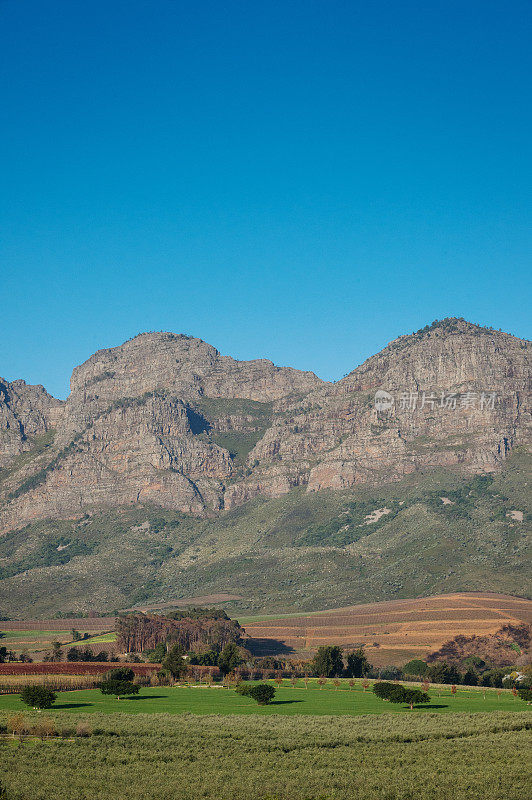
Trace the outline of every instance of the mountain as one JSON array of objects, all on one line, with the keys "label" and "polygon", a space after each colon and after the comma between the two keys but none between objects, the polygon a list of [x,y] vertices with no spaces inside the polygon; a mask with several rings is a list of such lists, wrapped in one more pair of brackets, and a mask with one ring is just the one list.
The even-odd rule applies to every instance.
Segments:
[{"label": "mountain", "polygon": [[[395,340],[335,384],[326,383],[311,373],[274,365],[266,360],[236,361],[197,338],[167,333],[143,333],[118,347],[99,351],[73,371],[70,395],[65,403],[22,381],[0,382],[0,600],[6,609],[36,606],[48,614],[58,603],[83,612],[93,599],[99,610],[226,590],[242,597],[241,608],[282,610],[287,604],[310,610],[316,603],[353,602],[444,591],[488,589],[526,594],[527,473],[530,441],[530,342],[452,317]],[[410,558],[419,561],[420,549],[425,555],[413,574]]]}]

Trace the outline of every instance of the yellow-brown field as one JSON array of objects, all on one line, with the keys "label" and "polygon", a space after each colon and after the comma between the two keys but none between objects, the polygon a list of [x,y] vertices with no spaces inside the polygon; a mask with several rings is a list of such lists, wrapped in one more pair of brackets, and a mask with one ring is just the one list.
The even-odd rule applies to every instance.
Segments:
[{"label": "yellow-brown field", "polygon": [[[456,593],[419,599],[391,601],[347,607],[327,612],[270,619],[245,620],[243,624],[248,635],[259,640],[274,640],[293,650],[294,655],[307,655],[323,644],[336,644],[347,648],[365,644],[370,661],[377,666],[392,664],[400,665],[414,657],[422,658],[429,652],[438,648],[445,642],[460,634],[468,636],[494,633],[504,624],[532,623],[532,600],[488,593]],[[265,643],[265,651],[273,653],[275,649]]]}]

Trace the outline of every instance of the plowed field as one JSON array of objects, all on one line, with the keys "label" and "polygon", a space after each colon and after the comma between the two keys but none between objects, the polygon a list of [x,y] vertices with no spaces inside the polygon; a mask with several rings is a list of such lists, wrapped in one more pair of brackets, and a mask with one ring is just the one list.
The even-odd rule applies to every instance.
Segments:
[{"label": "plowed field", "polygon": [[504,623],[532,623],[532,600],[488,593],[457,593],[410,600],[400,600],[354,606],[310,614],[275,618],[248,618],[240,620],[248,634],[259,641],[254,649],[257,655],[280,653],[305,656],[324,644],[336,644],[347,648],[365,644],[370,662],[378,666],[393,664],[401,665],[413,657],[423,657],[457,635],[483,635],[496,632]]}]

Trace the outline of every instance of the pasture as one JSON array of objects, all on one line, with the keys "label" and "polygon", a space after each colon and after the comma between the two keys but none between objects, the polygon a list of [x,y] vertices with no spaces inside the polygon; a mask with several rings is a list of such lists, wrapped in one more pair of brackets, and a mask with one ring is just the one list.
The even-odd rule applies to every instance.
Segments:
[{"label": "pasture", "polygon": [[[344,679],[337,690],[330,680],[322,690],[318,686],[316,680],[311,679],[307,689],[302,681],[293,686],[287,680],[276,691],[274,702],[266,706],[259,706],[249,698],[238,695],[233,689],[215,685],[210,687],[197,685],[142,687],[139,696],[119,699],[103,695],[98,689],[75,690],[59,693],[56,704],[50,713],[60,710],[76,714],[121,712],[131,714],[143,713],[245,715],[269,716],[274,715],[324,715],[411,714],[421,715],[460,712],[470,713],[496,711],[514,712],[526,709],[526,705],[509,691],[485,690],[461,688],[453,695],[450,687],[430,687],[429,694],[431,701],[428,705],[415,707],[414,711],[401,704],[395,705],[377,698],[369,688],[365,691],[358,682],[352,689]],[[24,707],[17,694],[0,696],[0,711],[23,711]]]},{"label": "pasture", "polygon": [[[3,737],[0,746],[0,767],[7,800],[179,800],[357,800],[493,800],[524,800],[530,787],[530,762],[527,758],[532,742],[529,712],[437,715],[433,713],[384,714],[379,716],[292,716],[253,714],[248,716],[99,713],[84,715],[85,727],[92,735],[76,738],[72,712],[43,712],[54,719],[61,736],[42,740]],[[0,713],[0,723],[8,717]],[[210,692],[222,695],[222,689]]]}]

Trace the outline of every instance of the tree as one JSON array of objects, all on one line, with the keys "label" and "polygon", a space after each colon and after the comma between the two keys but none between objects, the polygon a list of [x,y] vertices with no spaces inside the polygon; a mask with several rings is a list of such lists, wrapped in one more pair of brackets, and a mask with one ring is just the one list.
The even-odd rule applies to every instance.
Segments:
[{"label": "tree", "polygon": [[55,640],[52,644],[52,661],[56,662],[60,662],[62,660],[62,656],[61,643]]},{"label": "tree", "polygon": [[167,652],[167,648],[165,643],[160,642],[156,646],[154,650],[148,652],[148,661],[151,663],[161,663],[165,657]]},{"label": "tree", "polygon": [[162,669],[171,674],[175,681],[186,674],[188,667],[183,657],[184,653],[182,648],[178,643],[174,643],[170,648],[162,661]]},{"label": "tree", "polygon": [[444,662],[436,662],[429,667],[429,674],[430,678],[433,683],[445,684],[460,683],[461,681],[461,675],[455,666]]},{"label": "tree", "polygon": [[373,686],[373,690],[374,694],[382,699],[387,700],[389,699],[390,695],[397,687],[397,685],[389,682],[376,682]]},{"label": "tree", "polygon": [[363,677],[372,668],[365,655],[363,648],[359,648],[347,654],[347,665],[346,670],[349,677]]},{"label": "tree", "polygon": [[83,638],[80,632],[76,629],[72,628],[71,631],[72,641],[79,641]]},{"label": "tree", "polygon": [[237,687],[236,692],[243,696],[248,696],[255,700],[260,705],[265,705],[270,703],[275,695],[275,688],[268,684],[259,684],[248,686],[242,684]]},{"label": "tree", "polygon": [[99,687],[102,693],[108,695],[115,695],[119,701],[120,696],[130,695],[139,693],[139,686],[130,681],[111,680],[100,682]]},{"label": "tree", "polygon": [[236,669],[239,665],[243,663],[243,660],[238,647],[234,642],[230,642],[223,649],[218,659],[218,667],[224,676]]},{"label": "tree", "polygon": [[104,675],[104,681],[112,681],[133,682],[135,675],[133,669],[126,667],[119,667],[111,670]]},{"label": "tree", "polygon": [[344,667],[343,662],[343,650],[338,646],[320,646],[312,662],[312,669],[316,675],[328,677],[334,677],[341,675]]},{"label": "tree", "polygon": [[425,693],[420,690],[407,688],[400,685],[395,687],[395,692],[390,693],[389,700],[394,703],[407,703],[409,706],[412,711],[414,704],[424,704],[430,702],[430,697]]},{"label": "tree", "polygon": [[528,704],[532,702],[532,688],[527,687],[523,686],[517,689],[518,696]]},{"label": "tree", "polygon": [[475,669],[474,670],[471,666],[464,675],[463,680],[463,684],[470,686],[477,686],[479,681],[479,677]]},{"label": "tree", "polygon": [[429,670],[428,664],[424,661],[420,659],[413,659],[408,662],[402,667],[402,671],[404,675],[412,676],[417,677],[424,677],[428,674]]},{"label": "tree", "polygon": [[20,699],[27,705],[40,710],[51,707],[55,701],[57,696],[52,690],[45,686],[35,685],[28,685],[21,690]]}]

